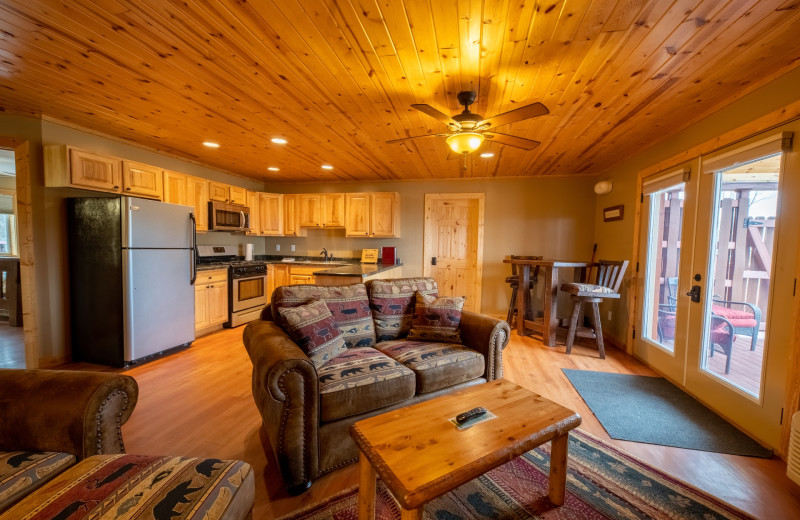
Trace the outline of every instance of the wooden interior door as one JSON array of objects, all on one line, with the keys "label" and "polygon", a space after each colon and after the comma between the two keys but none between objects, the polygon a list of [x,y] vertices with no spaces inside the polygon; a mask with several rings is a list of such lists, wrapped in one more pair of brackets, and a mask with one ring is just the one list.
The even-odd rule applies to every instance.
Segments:
[{"label": "wooden interior door", "polygon": [[466,296],[464,310],[480,312],[481,306],[484,200],[484,193],[459,193],[455,194],[425,194],[425,214],[423,258],[423,274],[434,278],[438,282],[440,296]]}]

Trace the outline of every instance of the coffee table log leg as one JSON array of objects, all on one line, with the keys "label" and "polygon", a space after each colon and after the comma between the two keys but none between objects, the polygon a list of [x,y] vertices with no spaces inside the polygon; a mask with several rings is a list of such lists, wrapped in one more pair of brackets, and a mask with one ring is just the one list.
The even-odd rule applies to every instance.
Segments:
[{"label": "coffee table log leg", "polygon": [[568,434],[566,433],[551,440],[551,446],[550,468],[549,483],[549,499],[555,505],[560,506],[564,504],[566,488],[568,445]]},{"label": "coffee table log leg", "polygon": [[359,520],[375,520],[376,488],[376,473],[374,468],[367,457],[362,452],[360,455],[360,475],[359,494],[358,498],[359,504]]},{"label": "coffee table log leg", "polygon": [[401,507],[401,520],[423,520],[423,508],[422,507],[412,510],[407,510]]}]

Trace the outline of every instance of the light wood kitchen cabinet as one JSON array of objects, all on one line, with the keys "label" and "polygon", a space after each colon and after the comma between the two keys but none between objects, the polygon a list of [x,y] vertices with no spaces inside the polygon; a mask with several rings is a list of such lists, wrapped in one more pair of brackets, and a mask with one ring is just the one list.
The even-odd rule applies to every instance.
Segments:
[{"label": "light wood kitchen cabinet", "polygon": [[281,264],[268,264],[267,287],[268,300],[271,301],[271,296],[276,287],[289,285],[290,281],[289,266]]},{"label": "light wood kitchen cabinet", "polygon": [[186,175],[186,204],[194,208],[197,227],[198,232],[204,232],[208,230],[208,183],[207,179]]},{"label": "light wood kitchen cabinet", "polygon": [[399,194],[395,192],[379,192],[375,193],[347,193],[346,198],[346,236],[359,237],[379,237],[383,238],[399,236]]},{"label": "light wood kitchen cabinet", "polygon": [[123,193],[127,195],[162,200],[163,198],[163,176],[162,169],[157,167],[130,161],[122,161],[122,177]]},{"label": "light wood kitchen cabinet", "polygon": [[184,205],[188,205],[187,193],[188,175],[181,173],[167,170],[163,170],[163,198],[164,202]]},{"label": "light wood kitchen cabinet", "polygon": [[298,194],[299,216],[299,226],[304,227],[315,227],[334,228],[345,227],[345,193],[326,193],[324,194]]},{"label": "light wood kitchen cabinet", "polygon": [[[284,218],[283,205],[283,195],[279,194],[265,193],[261,192],[259,195],[259,217],[261,234],[267,236],[279,236],[283,235]],[[254,213],[251,207],[251,215]]]},{"label": "light wood kitchen cabinet", "polygon": [[314,284],[314,277],[313,273],[325,268],[318,265],[311,266],[307,265],[298,266],[296,265],[289,265],[289,273],[290,277],[289,282],[291,285],[300,284]]},{"label": "light wood kitchen cabinet", "polygon": [[228,320],[228,269],[216,269],[198,272],[195,288],[195,330],[198,331],[222,324]]},{"label": "light wood kitchen cabinet", "polygon": [[208,180],[208,194],[209,200],[234,204],[245,205],[247,200],[246,191],[248,191],[244,188],[233,186],[224,183]]},{"label": "light wood kitchen cabinet", "polygon": [[260,193],[247,190],[247,202],[246,206],[250,209],[250,215],[249,230],[245,233],[248,235],[261,235],[261,227],[260,222],[261,222],[259,210]]},{"label": "light wood kitchen cabinet", "polygon": [[52,187],[73,187],[115,193],[122,193],[122,179],[121,168],[122,162],[119,158],[82,151],[66,145],[50,145],[44,147],[45,186]]},{"label": "light wood kitchen cabinet", "polygon": [[283,224],[283,236],[307,236],[307,229],[299,227],[299,204],[298,199],[299,195],[295,194],[284,194],[283,197],[284,219]]}]

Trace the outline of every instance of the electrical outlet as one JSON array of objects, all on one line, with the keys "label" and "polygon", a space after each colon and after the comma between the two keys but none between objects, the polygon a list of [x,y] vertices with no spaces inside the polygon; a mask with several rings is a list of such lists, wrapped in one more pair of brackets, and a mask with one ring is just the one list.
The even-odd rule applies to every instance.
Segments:
[{"label": "electrical outlet", "polygon": [[276,244],[276,251],[280,251],[280,244]]},{"label": "electrical outlet", "polygon": [[291,247],[291,251],[294,252],[295,252],[295,245],[293,244],[289,247]]}]

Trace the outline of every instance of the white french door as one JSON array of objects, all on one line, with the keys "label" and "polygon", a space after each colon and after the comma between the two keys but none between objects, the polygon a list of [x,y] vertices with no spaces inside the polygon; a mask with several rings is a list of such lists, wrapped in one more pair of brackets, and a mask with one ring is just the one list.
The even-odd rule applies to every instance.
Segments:
[{"label": "white french door", "polygon": [[797,204],[780,207],[785,195],[791,200],[800,200],[800,182],[784,174],[788,163],[793,169],[797,154],[786,153],[784,134],[774,134],[700,158],[663,173],[644,179],[640,245],[640,270],[637,299],[635,355],[744,430],[771,447],[778,447],[786,376],[785,362],[791,345],[793,319],[791,315],[797,246]]}]

